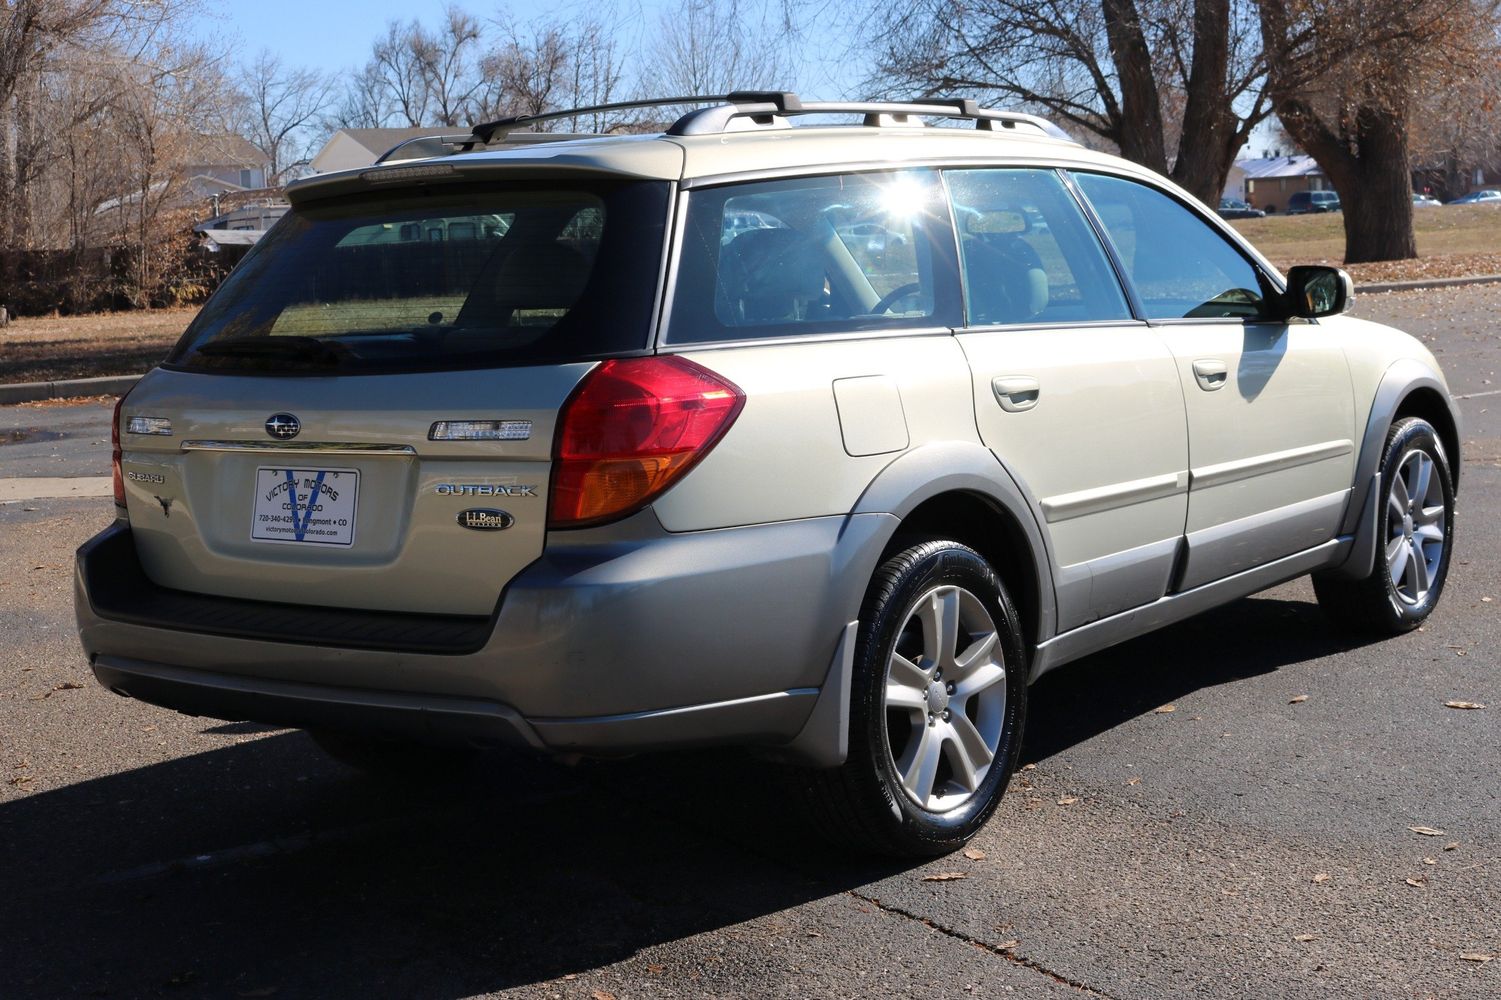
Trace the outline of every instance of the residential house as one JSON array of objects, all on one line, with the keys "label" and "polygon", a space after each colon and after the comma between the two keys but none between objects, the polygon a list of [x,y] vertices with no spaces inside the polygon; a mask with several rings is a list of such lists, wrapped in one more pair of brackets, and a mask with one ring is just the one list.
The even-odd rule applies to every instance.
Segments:
[{"label": "residential house", "polygon": [[404,141],[418,137],[466,131],[439,126],[405,128],[346,128],[336,131],[309,163],[314,172],[324,173],[369,166],[383,154]]},{"label": "residential house", "polygon": [[1302,191],[1332,190],[1332,186],[1321,169],[1311,156],[1301,154],[1292,156],[1276,156],[1238,161],[1245,175],[1245,191],[1244,200],[1253,206],[1269,213],[1285,210],[1289,200],[1294,193]]}]

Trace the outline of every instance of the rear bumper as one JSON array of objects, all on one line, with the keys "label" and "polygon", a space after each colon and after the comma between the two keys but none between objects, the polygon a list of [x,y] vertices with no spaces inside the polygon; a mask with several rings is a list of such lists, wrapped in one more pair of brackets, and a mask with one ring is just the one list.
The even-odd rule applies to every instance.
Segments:
[{"label": "rear bumper", "polygon": [[611,529],[564,534],[509,585],[492,619],[479,619],[438,616],[373,616],[182,594],[158,587],[140,573],[128,527],[117,524],[80,549],[75,580],[79,636],[100,683],[120,693],[194,715],[313,728],[333,728],[438,742],[523,745],[546,750],[608,753],[711,743],[780,746],[799,739],[824,686],[846,625],[853,619],[894,519],[884,514],[818,519],[675,535],[664,532],[649,512]]}]

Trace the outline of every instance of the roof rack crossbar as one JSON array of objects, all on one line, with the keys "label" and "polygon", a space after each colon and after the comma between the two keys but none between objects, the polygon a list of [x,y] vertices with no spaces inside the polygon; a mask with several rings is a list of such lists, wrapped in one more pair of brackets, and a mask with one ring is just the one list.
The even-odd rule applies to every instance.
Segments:
[{"label": "roof rack crossbar", "polygon": [[796,94],[782,92],[751,92],[747,91],[718,95],[681,96],[624,101],[530,114],[515,115],[474,126],[472,136],[481,144],[490,142],[495,135],[534,123],[614,111],[699,104],[724,104],[776,103],[780,107],[792,110],[801,106]]},{"label": "roof rack crossbar", "polygon": [[[852,114],[865,116],[867,122],[874,123],[880,115],[937,117],[974,121],[979,129],[992,130],[997,126],[1010,129],[1022,125],[1033,127],[1049,137],[1072,142],[1072,138],[1051,122],[1038,116],[1017,112],[988,109],[967,98],[939,98],[909,102],[803,102],[790,95],[748,94],[744,96],[766,99],[757,103],[740,103],[700,109],[686,114],[669,128],[667,134],[682,136],[722,133],[736,118],[825,114]],[[772,97],[790,97],[792,101],[773,101]]]}]

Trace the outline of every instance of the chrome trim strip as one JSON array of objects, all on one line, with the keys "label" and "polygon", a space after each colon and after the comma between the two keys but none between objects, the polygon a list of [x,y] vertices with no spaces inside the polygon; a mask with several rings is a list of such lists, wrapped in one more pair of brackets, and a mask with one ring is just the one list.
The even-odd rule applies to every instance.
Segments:
[{"label": "chrome trim strip", "polygon": [[819,688],[796,688],[759,695],[706,703],[691,704],[669,708],[640,711],[601,716],[568,717],[531,716],[527,721],[534,724],[548,726],[564,726],[641,721],[708,712],[799,698],[816,697],[819,693]]},{"label": "chrome trim strip", "polygon": [[280,454],[305,452],[326,455],[415,456],[418,452],[410,445],[333,442],[297,442],[205,440],[190,440],[182,442],[180,451],[244,452],[253,453],[276,453]]},{"label": "chrome trim strip", "polygon": [[1108,485],[1042,499],[1040,504],[1047,522],[1054,523],[1148,501],[1172,496],[1188,491],[1190,472],[1182,471],[1121,483]]},{"label": "chrome trim strip", "polygon": [[1190,470],[1190,490],[1205,489],[1343,456],[1353,453],[1354,443],[1349,439],[1316,444]]}]

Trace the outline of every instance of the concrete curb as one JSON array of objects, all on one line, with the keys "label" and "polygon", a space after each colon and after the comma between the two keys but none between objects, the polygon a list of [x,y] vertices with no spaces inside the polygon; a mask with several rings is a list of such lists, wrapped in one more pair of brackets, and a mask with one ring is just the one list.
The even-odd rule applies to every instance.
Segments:
[{"label": "concrete curb", "polygon": [[[0,405],[73,397],[104,395],[121,395],[132,387],[142,375],[129,375],[43,382],[0,384]],[[1355,286],[1356,295],[1501,283],[1501,274],[1361,284]]]},{"label": "concrete curb", "polygon": [[128,375],[42,382],[0,384],[0,405],[73,397],[107,395],[121,395],[130,389],[141,376],[137,375]]},{"label": "concrete curb", "polygon": [[1501,274],[1446,278],[1439,278],[1389,282],[1379,282],[1355,285],[1356,294],[1369,294],[1486,284],[1501,282]]}]

